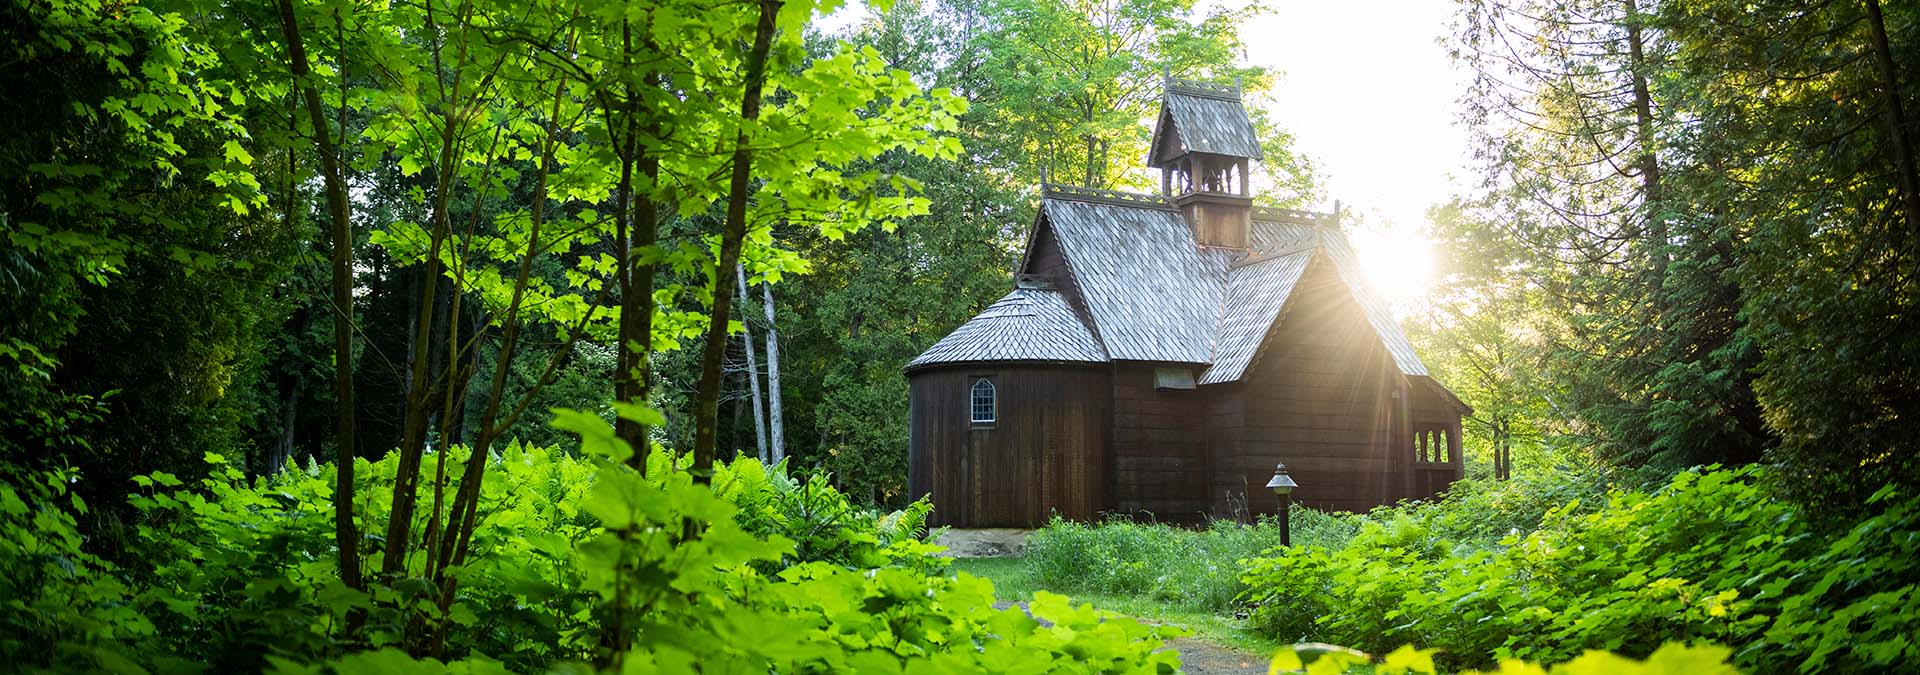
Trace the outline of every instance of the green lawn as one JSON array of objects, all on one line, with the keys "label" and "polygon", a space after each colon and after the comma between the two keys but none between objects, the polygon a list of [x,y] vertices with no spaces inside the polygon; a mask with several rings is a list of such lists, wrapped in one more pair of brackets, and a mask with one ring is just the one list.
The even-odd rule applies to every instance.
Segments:
[{"label": "green lawn", "polygon": [[[1252,633],[1244,620],[1209,612],[1180,609],[1161,601],[1133,596],[1086,594],[1071,595],[1075,601],[1092,603],[1095,607],[1152,622],[1178,626],[1193,631],[1195,636],[1215,643],[1256,654],[1271,654],[1281,645],[1272,638]],[[1024,557],[999,557],[995,558],[963,558],[954,560],[953,569],[993,581],[997,597],[1003,600],[1026,601],[1038,590],[1049,590],[1039,586]]]}]

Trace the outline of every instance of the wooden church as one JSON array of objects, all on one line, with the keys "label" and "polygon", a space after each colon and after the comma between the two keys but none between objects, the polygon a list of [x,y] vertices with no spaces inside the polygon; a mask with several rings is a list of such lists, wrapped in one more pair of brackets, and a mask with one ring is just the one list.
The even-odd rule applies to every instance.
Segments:
[{"label": "wooden church", "polygon": [[1382,300],[1369,284],[1334,215],[1254,206],[1248,183],[1250,166],[1263,155],[1236,88],[1172,80],[1168,82],[1146,162],[1164,173],[1159,196],[1044,185],[1042,203],[1012,290],[907,365],[911,393],[910,489],[914,496],[932,494],[936,524],[961,527],[1035,527],[1054,515],[1086,521],[1110,514],[1169,523],[1276,513],[1279,499],[1263,487],[1282,461],[1298,484],[1292,499],[1317,509],[1354,510],[1434,495],[1462,476],[1461,419],[1471,409],[1429,375]]}]

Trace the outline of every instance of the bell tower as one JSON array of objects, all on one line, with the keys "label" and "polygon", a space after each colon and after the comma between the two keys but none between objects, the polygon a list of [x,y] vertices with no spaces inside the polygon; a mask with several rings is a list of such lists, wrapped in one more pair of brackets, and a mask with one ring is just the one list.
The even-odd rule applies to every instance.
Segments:
[{"label": "bell tower", "polygon": [[1264,156],[1243,105],[1239,88],[1202,82],[1168,79],[1148,152],[1147,166],[1162,170],[1162,192],[1177,204],[1200,245],[1245,249],[1249,244],[1252,204],[1249,174],[1252,161]]}]

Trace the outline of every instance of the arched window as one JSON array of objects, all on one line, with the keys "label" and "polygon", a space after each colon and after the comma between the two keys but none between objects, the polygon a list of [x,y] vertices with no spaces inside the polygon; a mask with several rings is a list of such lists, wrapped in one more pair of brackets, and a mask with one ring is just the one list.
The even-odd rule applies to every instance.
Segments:
[{"label": "arched window", "polygon": [[977,424],[993,423],[996,419],[996,390],[994,384],[988,379],[983,378],[975,381],[971,388],[971,422]]}]

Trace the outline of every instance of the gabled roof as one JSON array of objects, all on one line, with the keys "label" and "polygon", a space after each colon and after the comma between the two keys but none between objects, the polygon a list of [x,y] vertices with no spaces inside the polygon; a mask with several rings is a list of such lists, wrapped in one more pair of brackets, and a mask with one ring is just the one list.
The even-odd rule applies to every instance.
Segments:
[{"label": "gabled roof", "polygon": [[1208,384],[1238,380],[1252,361],[1263,339],[1278,318],[1293,288],[1303,276],[1315,254],[1309,250],[1233,268],[1229,272],[1224,306],[1211,366],[1202,375],[1198,383]]},{"label": "gabled roof", "polygon": [[1429,374],[1392,314],[1390,302],[1378,294],[1368,279],[1357,254],[1344,234],[1333,228],[1312,228],[1287,222],[1259,222],[1264,210],[1270,216],[1290,215],[1280,210],[1261,209],[1256,211],[1250,246],[1256,251],[1273,251],[1297,244],[1304,233],[1313,230],[1319,237],[1316,248],[1325,256],[1353,296],[1377,334],[1403,374],[1421,376]]},{"label": "gabled roof", "polygon": [[1197,248],[1187,223],[1170,207],[1142,206],[1061,198],[1055,192],[1043,201],[1040,227],[1050,227],[1065,253],[1084,302],[1109,356],[1114,359],[1205,364],[1212,359],[1212,340],[1228,265],[1236,251]]},{"label": "gabled roof", "polygon": [[908,370],[940,363],[1018,361],[1084,362],[1125,361],[1185,363],[1202,369],[1200,385],[1241,380],[1275,322],[1284,320],[1284,307],[1310,266],[1328,265],[1345,285],[1403,375],[1425,377],[1428,373],[1390,312],[1390,305],[1372,289],[1353,249],[1330,215],[1283,209],[1255,208],[1247,250],[1200,246],[1171,200],[1162,197],[1047,185],[1029,248],[1047,232],[1059,243],[1085,314],[1079,313],[1059,291],[1023,288],[1014,291],[910,363]]},{"label": "gabled roof", "polygon": [[1163,141],[1178,144],[1167,156],[1178,156],[1195,152],[1260,159],[1265,157],[1243,105],[1237,88],[1186,81],[1171,81],[1167,84],[1161,114],[1157,117],[1146,165],[1151,168],[1160,168],[1160,151]]},{"label": "gabled roof", "polygon": [[1014,290],[941,340],[907,365],[908,370],[935,364],[985,362],[1078,362],[1103,363],[1109,360],[1099,343],[1072,310],[1063,296],[1055,290],[1023,287]]}]

